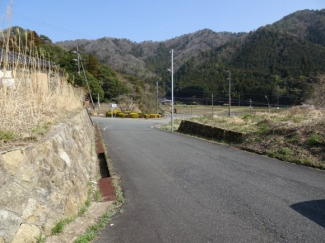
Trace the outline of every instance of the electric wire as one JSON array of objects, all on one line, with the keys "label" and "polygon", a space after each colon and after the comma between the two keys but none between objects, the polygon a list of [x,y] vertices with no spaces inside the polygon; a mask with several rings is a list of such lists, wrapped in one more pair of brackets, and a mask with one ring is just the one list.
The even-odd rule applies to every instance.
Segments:
[{"label": "electric wire", "polygon": [[[51,24],[45,23],[45,22],[34,19],[21,14],[16,13],[12,11],[10,13],[14,16],[19,18],[23,20],[26,20],[34,22],[50,28],[54,30],[63,32],[64,33],[76,35],[91,38],[96,38],[85,34],[84,34],[70,30],[60,27]],[[1,8],[0,9],[3,10],[7,11],[7,9]]]}]

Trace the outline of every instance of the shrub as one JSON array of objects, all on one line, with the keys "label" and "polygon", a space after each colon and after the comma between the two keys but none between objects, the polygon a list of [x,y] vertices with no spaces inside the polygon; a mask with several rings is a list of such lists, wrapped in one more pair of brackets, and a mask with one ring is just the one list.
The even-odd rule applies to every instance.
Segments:
[{"label": "shrub", "polygon": [[130,113],[131,118],[139,118],[139,117],[138,113]]},{"label": "shrub", "polygon": [[150,115],[148,114],[144,114],[144,118],[148,119],[149,117],[150,119]]},{"label": "shrub", "polygon": [[157,118],[157,115],[155,114],[150,114],[149,117],[152,118]]},{"label": "shrub", "polygon": [[[121,112],[117,110],[113,110],[113,115],[113,116],[117,116],[118,112],[119,113]],[[106,117],[111,117],[112,113],[111,111],[109,111],[106,113]]]},{"label": "shrub", "polygon": [[125,118],[126,116],[127,115],[121,112],[116,115],[121,118]]},{"label": "shrub", "polygon": [[325,98],[324,94],[325,88],[325,75],[320,75],[319,77],[318,75],[318,80],[317,84],[314,85],[314,88],[311,102],[315,107],[320,108],[324,107],[325,105]]}]

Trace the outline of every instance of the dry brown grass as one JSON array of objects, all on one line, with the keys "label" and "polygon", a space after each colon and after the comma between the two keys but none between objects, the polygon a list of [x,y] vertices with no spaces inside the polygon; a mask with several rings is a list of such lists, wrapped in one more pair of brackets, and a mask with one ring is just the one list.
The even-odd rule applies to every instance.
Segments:
[{"label": "dry brown grass", "polygon": [[[65,76],[59,74],[59,69],[55,66],[44,65],[45,54],[38,54],[37,48],[32,45],[22,47],[19,40],[16,47],[20,50],[17,54],[18,58],[13,61],[9,59],[10,54],[8,46],[9,41],[5,41],[2,50],[6,50],[1,59],[1,65],[0,72],[4,73],[0,81],[0,151],[21,142],[34,140],[47,133],[50,129],[51,125],[58,123],[70,116],[74,113],[81,110],[84,97],[83,91],[75,88],[68,84]],[[34,53],[33,57],[25,55],[27,49],[30,53]],[[2,32],[2,38],[9,40],[10,36],[5,36]],[[9,80],[14,81],[11,85],[5,84]],[[23,61],[25,57],[29,58],[29,62]]]},{"label": "dry brown grass", "polygon": [[[259,112],[255,114],[248,114],[240,116],[217,116],[216,114],[213,118],[210,116],[189,118],[190,120],[205,124],[239,132],[243,132],[247,134],[243,142],[238,144],[233,145],[247,150],[277,158],[286,161],[318,168],[325,169],[325,111],[318,109],[303,109],[299,107],[295,107],[277,113]],[[176,130],[180,123],[179,121],[175,121]]]}]

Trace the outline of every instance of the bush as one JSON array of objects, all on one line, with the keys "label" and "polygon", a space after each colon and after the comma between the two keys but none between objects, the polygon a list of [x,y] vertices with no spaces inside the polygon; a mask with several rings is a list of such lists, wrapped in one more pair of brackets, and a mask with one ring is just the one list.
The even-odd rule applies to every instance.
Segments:
[{"label": "bush", "polygon": [[138,113],[130,113],[131,118],[139,118],[139,117]]},{"label": "bush", "polygon": [[150,119],[150,115],[148,114],[144,114],[144,118],[148,119],[149,117]]},{"label": "bush", "polygon": [[[116,116],[117,116],[118,112],[119,113],[121,112],[117,110],[113,110],[113,115]],[[109,111],[106,113],[106,117],[111,117],[112,114],[111,111]]]},{"label": "bush", "polygon": [[126,117],[126,114],[125,114],[121,112],[117,114],[117,117],[124,118]]},{"label": "bush", "polygon": [[318,78],[318,82],[314,85],[313,96],[311,102],[316,108],[323,108],[325,105],[325,98],[324,94],[325,90],[325,75],[320,75]]}]

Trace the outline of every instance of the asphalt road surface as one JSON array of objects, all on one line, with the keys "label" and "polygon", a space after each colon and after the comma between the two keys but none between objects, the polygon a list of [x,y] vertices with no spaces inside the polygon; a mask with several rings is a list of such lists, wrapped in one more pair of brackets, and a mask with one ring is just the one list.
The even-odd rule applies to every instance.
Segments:
[{"label": "asphalt road surface", "polygon": [[198,242],[311,242],[325,242],[325,173],[314,169],[287,163],[246,152],[227,146],[153,128],[152,127],[167,120],[140,120],[95,118],[101,129],[102,135],[116,171],[121,176],[126,202],[123,206],[124,213],[118,213],[101,233],[97,243],[111,242],[115,243]]}]

